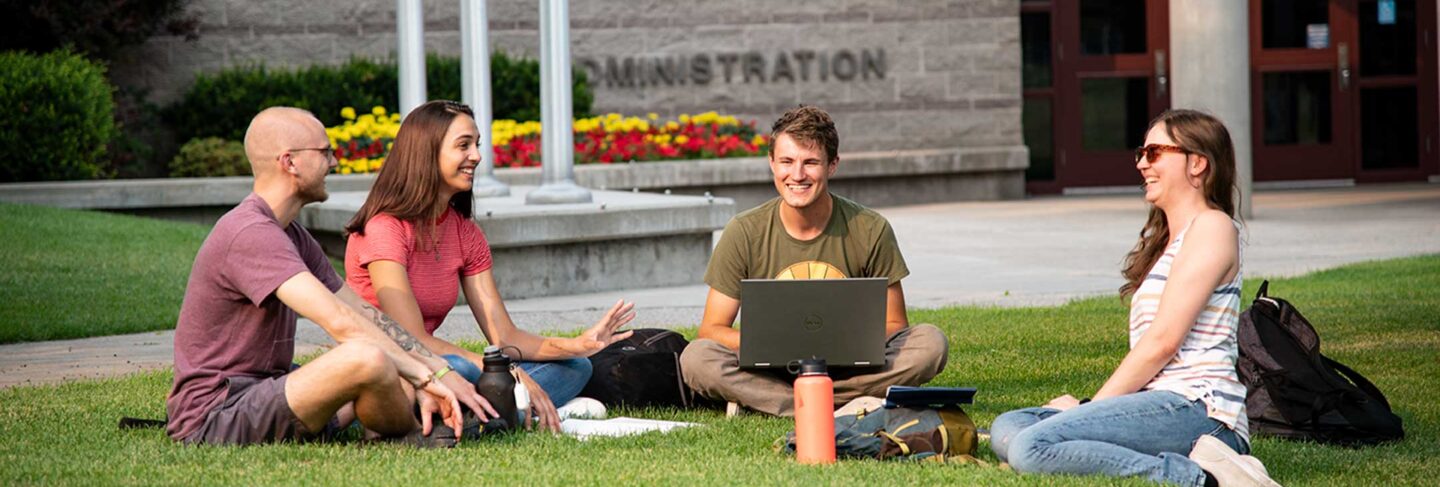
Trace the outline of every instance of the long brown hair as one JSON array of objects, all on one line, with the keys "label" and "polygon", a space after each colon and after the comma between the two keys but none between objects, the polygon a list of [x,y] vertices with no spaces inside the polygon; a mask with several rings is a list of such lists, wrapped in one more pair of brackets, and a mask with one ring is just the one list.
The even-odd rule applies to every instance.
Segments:
[{"label": "long brown hair", "polygon": [[[1203,178],[1202,187],[1208,206],[1222,211],[1233,219],[1236,214],[1236,175],[1234,147],[1227,129],[1217,118],[1199,111],[1183,109],[1165,111],[1150,123],[1150,129],[1162,122],[1170,139],[1189,153],[1205,157],[1209,163]],[[1119,290],[1122,297],[1133,294],[1170,241],[1168,222],[1164,212],[1152,205],[1146,223],[1139,233],[1139,241],[1124,259],[1122,274],[1126,281]]]},{"label": "long brown hair", "polygon": [[[436,100],[426,103],[412,110],[405,118],[394,140],[393,145],[365,202],[345,228],[345,232],[363,235],[366,223],[377,214],[384,213],[411,224],[416,230],[416,249],[428,249],[438,214],[433,214],[439,186],[444,183],[438,163],[444,138],[453,120],[460,115],[473,116],[472,110],[466,105],[451,101]],[[472,192],[468,190],[454,195],[447,204],[465,218],[472,216]]]}]

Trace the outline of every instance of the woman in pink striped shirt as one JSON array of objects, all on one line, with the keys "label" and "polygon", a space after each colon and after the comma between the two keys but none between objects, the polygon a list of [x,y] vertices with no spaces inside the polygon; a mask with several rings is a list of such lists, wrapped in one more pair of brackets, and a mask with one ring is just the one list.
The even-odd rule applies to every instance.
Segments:
[{"label": "woman in pink striped shirt", "polygon": [[483,357],[432,335],[456,303],[458,291],[462,291],[479,327],[490,344],[506,348],[507,353],[521,360],[514,373],[531,397],[531,412],[543,427],[558,432],[559,420],[554,403],[564,404],[576,396],[591,376],[589,356],[615,341],[630,335],[617,330],[634,318],[633,303],[617,302],[599,321],[575,338],[542,337],[518,328],[508,315],[492,274],[491,251],[480,228],[471,219],[473,174],[482,157],[477,147],[481,136],[468,106],[448,101],[432,101],[414,109],[403,121],[385,163],[361,209],[347,225],[346,281],[358,294],[396,320],[428,348],[444,355],[456,371],[475,382]]},{"label": "woman in pink striped shirt", "polygon": [[1244,386],[1239,383],[1235,365],[1238,355],[1236,337],[1241,279],[1239,224],[1235,222],[1234,151],[1228,131],[1216,117],[1190,110],[1166,111],[1150,124],[1144,145],[1136,150],[1134,164],[1144,182],[1145,199],[1152,207],[1135,249],[1126,258],[1122,295],[1131,295],[1130,351],[1091,400],[1062,395],[1041,407],[1012,411],[998,416],[992,426],[991,449],[1018,472],[1131,476],[1186,486],[1231,485],[1276,485],[1256,458],[1236,452],[1249,452]]}]

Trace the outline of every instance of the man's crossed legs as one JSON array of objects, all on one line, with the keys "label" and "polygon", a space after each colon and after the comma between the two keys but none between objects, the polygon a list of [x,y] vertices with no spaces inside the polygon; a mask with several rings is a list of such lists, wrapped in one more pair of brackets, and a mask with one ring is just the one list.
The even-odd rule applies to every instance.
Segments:
[{"label": "man's crossed legs", "polygon": [[[740,369],[738,353],[713,340],[701,339],[691,343],[681,355],[681,367],[685,382],[700,395],[712,399],[731,401],[753,410],[779,416],[793,416],[793,378],[780,373]],[[884,396],[886,388],[892,385],[920,386],[942,372],[948,359],[948,344],[942,331],[930,324],[919,324],[904,329],[890,336],[885,345],[885,365],[876,369],[862,369],[853,373],[840,369],[831,369],[836,404],[842,404],[860,396]]]}]

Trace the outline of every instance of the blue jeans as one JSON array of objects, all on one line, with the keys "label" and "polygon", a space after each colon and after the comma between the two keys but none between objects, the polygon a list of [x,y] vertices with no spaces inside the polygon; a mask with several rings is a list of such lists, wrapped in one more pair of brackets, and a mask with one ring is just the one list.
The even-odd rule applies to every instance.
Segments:
[{"label": "blue jeans", "polygon": [[1223,423],[1208,417],[1203,401],[1190,401],[1178,394],[1167,391],[1146,391],[1084,404],[1063,412],[1054,409],[1039,407],[1011,411],[998,416],[991,427],[991,448],[1002,461],[1007,461],[1015,471],[1023,473],[1084,474],[1143,477],[1152,481],[1188,486],[1203,486],[1205,477],[1204,471],[1187,457],[1194,443],[1203,435],[1212,435],[1243,455],[1249,452],[1249,446]]},{"label": "blue jeans", "polygon": [[[546,393],[556,407],[560,407],[577,396],[589,380],[593,370],[592,364],[587,357],[554,361],[540,362],[520,361],[519,365]],[[483,371],[472,362],[458,354],[448,354],[443,356],[454,371],[472,383],[477,383]]]}]

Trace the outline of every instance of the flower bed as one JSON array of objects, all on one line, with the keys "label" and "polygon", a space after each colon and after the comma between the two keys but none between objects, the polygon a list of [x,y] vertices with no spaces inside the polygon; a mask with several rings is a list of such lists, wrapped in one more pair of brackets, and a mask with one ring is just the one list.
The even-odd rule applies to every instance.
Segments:
[{"label": "flower bed", "polygon": [[340,126],[326,128],[327,135],[339,161],[338,172],[342,174],[360,174],[378,171],[383,164],[384,157],[388,152],[398,131],[401,121],[399,113],[387,113],[383,106],[375,106],[371,112],[357,117],[356,111],[349,106],[341,110],[341,116],[346,120]]},{"label": "flower bed", "polygon": [[[579,164],[740,157],[764,155],[768,149],[769,137],[758,132],[753,121],[744,124],[732,116],[721,115],[713,111],[693,116],[684,113],[674,120],[661,121],[658,115],[651,113],[644,117],[627,117],[614,113],[574,121],[575,162]],[[338,171],[343,174],[360,174],[378,171],[400,125],[399,114],[387,114],[383,107],[376,107],[369,113],[357,116],[352,107],[342,110],[343,124],[326,130],[340,160]],[[541,123],[533,121],[495,120],[490,127],[494,151],[491,159],[497,167],[538,167],[541,162]]]}]

